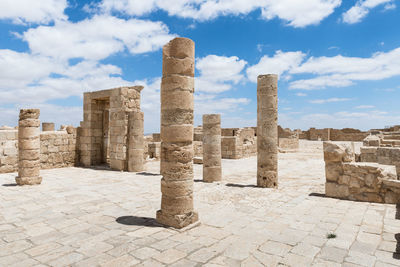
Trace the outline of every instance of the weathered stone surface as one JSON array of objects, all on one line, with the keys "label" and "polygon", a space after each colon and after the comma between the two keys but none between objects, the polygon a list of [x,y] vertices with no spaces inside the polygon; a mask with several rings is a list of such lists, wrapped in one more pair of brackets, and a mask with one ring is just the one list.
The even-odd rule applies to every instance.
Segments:
[{"label": "weathered stone surface", "polygon": [[18,185],[29,185],[40,184],[42,179],[40,176],[40,163],[39,159],[40,151],[40,132],[39,125],[35,127],[23,122],[31,120],[35,120],[35,121],[39,119],[40,111],[39,109],[21,109],[19,118],[18,139],[19,156],[18,171],[18,175],[15,179]]},{"label": "weathered stone surface", "polygon": [[323,144],[324,156],[324,160],[327,162],[349,162],[354,161],[354,153],[352,149],[349,144],[341,143],[324,142]]},{"label": "weathered stone surface", "polygon": [[220,128],[221,120],[219,114],[204,114],[203,117],[203,182],[210,182],[219,181],[222,179],[221,158],[221,126]]},{"label": "weathered stone surface", "polygon": [[[400,181],[397,179],[396,166],[384,165],[371,162],[352,162],[353,156],[353,150],[347,145],[328,142],[324,142],[324,149],[325,169],[326,177],[325,192],[327,196],[347,199],[352,200],[382,203],[383,202],[397,204],[400,200]],[[363,154],[370,154],[378,149],[363,148],[361,151],[361,160]]]},{"label": "weathered stone surface", "polygon": [[163,47],[163,75],[161,87],[161,154],[160,171],[163,176],[161,183],[162,196],[161,203],[161,208],[156,215],[157,221],[162,224],[176,228],[182,228],[195,222],[198,220],[198,216],[193,207],[193,125],[193,99],[194,85],[193,81],[194,73],[194,43],[190,39],[182,38],[175,38]]},{"label": "weathered stone surface", "polygon": [[129,143],[128,141],[129,146],[128,151],[128,172],[140,172],[144,170],[144,116],[143,112],[134,111],[129,113],[129,120],[128,124],[129,128]]},{"label": "weathered stone surface", "polygon": [[[132,137],[131,133],[135,130],[140,131],[141,127],[135,128],[129,127],[130,115],[131,112],[140,112],[140,93],[144,86],[132,86],[130,87],[122,87],[106,90],[84,93],[84,119],[81,123],[78,151],[81,165],[86,166],[90,166],[104,164],[109,162],[111,169],[118,170],[140,169],[141,164],[139,159],[140,153],[134,156],[132,153],[140,152],[130,150],[130,145],[137,139],[139,143],[144,137]],[[136,159],[129,162],[130,155]]]},{"label": "weathered stone surface", "polygon": [[[257,151],[258,155],[257,164],[257,187],[270,187],[274,188],[278,187],[278,175],[277,170],[278,160],[277,156],[278,152],[278,144],[277,105],[277,82],[278,76],[276,75],[271,74],[267,75],[262,75],[258,76],[257,85]],[[268,154],[268,157],[263,157],[263,154]]]},{"label": "weathered stone surface", "polygon": [[55,124],[50,122],[43,122],[42,125],[42,131],[55,131]]}]

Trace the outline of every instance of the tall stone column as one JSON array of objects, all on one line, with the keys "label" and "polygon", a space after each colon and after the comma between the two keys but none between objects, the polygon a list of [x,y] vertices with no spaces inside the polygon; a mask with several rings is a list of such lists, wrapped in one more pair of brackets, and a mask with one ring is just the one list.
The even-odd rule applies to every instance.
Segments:
[{"label": "tall stone column", "polygon": [[222,177],[221,162],[221,131],[220,122],[221,124],[220,114],[204,114],[203,117],[203,181],[208,182],[221,181]]},{"label": "tall stone column", "polygon": [[162,177],[161,184],[162,199],[161,202],[161,210],[157,211],[157,221],[162,224],[176,228],[182,228],[195,222],[198,220],[198,214],[194,211],[193,198],[193,116],[194,103],[193,99],[194,87],[194,55],[194,42],[186,38],[175,38],[163,47],[163,74],[161,86],[161,151],[160,168]]},{"label": "tall stone column", "polygon": [[143,122],[144,118],[143,116],[143,112],[137,111],[129,112],[128,127],[129,138],[128,143],[128,172],[139,172],[144,170],[144,133]]},{"label": "tall stone column", "polygon": [[18,141],[18,145],[19,151],[18,155],[19,159],[18,166],[18,175],[15,179],[18,185],[29,185],[40,184],[43,178],[39,176],[40,174],[40,119],[39,121],[40,109],[21,109],[19,116]]},{"label": "tall stone column", "polygon": [[278,76],[273,74],[269,74],[265,75],[259,75],[257,82],[257,187],[265,187],[274,188],[278,187],[278,139],[277,116],[277,84]]}]

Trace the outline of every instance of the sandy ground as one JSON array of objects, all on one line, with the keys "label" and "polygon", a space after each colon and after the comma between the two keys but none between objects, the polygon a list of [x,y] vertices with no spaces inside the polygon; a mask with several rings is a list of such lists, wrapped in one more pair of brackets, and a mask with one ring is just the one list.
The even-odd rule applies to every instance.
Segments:
[{"label": "sandy ground", "polygon": [[[238,160],[223,160],[223,182],[210,184],[202,182],[202,165],[195,165],[195,209],[199,212],[201,225],[185,232],[159,227],[154,220],[156,211],[160,206],[160,187],[159,162],[154,161],[148,162],[146,172],[136,174],[103,170],[76,168],[42,170],[43,182],[40,186],[14,186],[14,174],[0,174],[0,189],[0,266],[164,266],[358,266],[399,266],[400,214],[394,205],[357,202],[333,199],[324,197],[324,165],[322,153],[322,142],[301,141],[300,152],[279,154],[279,189],[256,188],[256,157]],[[327,239],[329,233],[335,233],[337,238]]]}]

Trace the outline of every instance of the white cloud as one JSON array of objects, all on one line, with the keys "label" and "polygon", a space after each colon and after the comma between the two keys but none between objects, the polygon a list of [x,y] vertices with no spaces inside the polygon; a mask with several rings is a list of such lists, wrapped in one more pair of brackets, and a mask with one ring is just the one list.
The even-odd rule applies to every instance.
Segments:
[{"label": "white cloud", "polygon": [[262,57],[258,63],[252,66],[247,68],[247,75],[250,81],[255,82],[257,81],[257,76],[263,74],[277,74],[280,76],[285,73],[300,65],[306,55],[300,51],[292,52],[283,52],[278,50],[272,58],[266,55]]},{"label": "white cloud", "polygon": [[376,107],[372,105],[358,105],[360,106],[356,106],[355,109],[371,109]]},{"label": "white cloud", "polygon": [[213,55],[208,55],[208,56],[201,58],[196,59],[196,67],[200,74],[200,76],[196,78],[196,92],[210,92],[217,93],[229,90],[232,88],[232,85],[237,84],[242,81],[243,81],[244,77],[242,71],[247,63],[245,60],[241,60],[237,57],[233,56],[229,57]]},{"label": "white cloud", "polygon": [[292,74],[313,74],[318,76],[314,78],[304,79],[293,81],[290,85],[290,89],[303,89],[307,90],[322,89],[328,87],[343,87],[352,85],[355,81],[376,80],[380,80],[400,75],[400,48],[397,48],[388,52],[379,52],[374,54],[369,58],[337,56],[331,57],[311,57],[302,64],[288,71]]},{"label": "white cloud", "polygon": [[82,112],[82,106],[62,106],[50,104],[42,103],[36,103],[34,104],[21,104],[15,105],[10,108],[0,108],[0,120],[2,125],[13,126],[17,126],[18,123],[19,109],[24,108],[40,108],[40,118],[39,118],[41,122],[52,122],[56,123],[57,130],[60,125],[72,125],[77,126],[82,119],[83,110]]},{"label": "white cloud", "polygon": [[386,4],[385,7],[386,10],[395,8],[394,0],[358,0],[357,3],[342,15],[343,22],[350,24],[352,24],[360,22],[363,18],[367,16],[371,9],[383,4]]},{"label": "white cloud", "polygon": [[195,109],[196,113],[201,114],[214,113],[218,113],[222,111],[226,111],[237,110],[240,105],[246,105],[250,103],[250,99],[246,98],[219,98],[221,99],[215,98],[209,99],[203,100],[205,99],[199,99],[201,100],[197,101],[195,96]]},{"label": "white cloud", "polygon": [[106,89],[112,87],[131,84],[120,77],[122,73],[120,68],[116,66],[108,64],[101,64],[95,61],[83,61],[77,64],[70,66],[66,62],[53,59],[49,57],[24,53],[20,53],[10,50],[0,50],[0,94],[1,92],[0,104],[13,103],[43,103],[51,99],[60,98],[66,98],[70,96],[80,96],[86,90],[93,90]]},{"label": "white cloud", "polygon": [[296,93],[297,96],[302,97],[304,97],[308,95],[304,93],[299,92],[301,93]]},{"label": "white cloud", "polygon": [[12,22],[16,24],[37,23],[46,24],[53,21],[66,20],[67,16],[64,14],[64,10],[67,6],[67,0],[0,0],[0,19],[7,19],[12,20]]},{"label": "white cloud", "polygon": [[332,13],[337,7],[341,5],[341,0],[304,0],[300,1],[294,0],[279,0],[281,1],[270,0],[262,9],[262,16],[267,19],[271,19],[275,17],[278,17],[288,22],[289,25],[295,27],[304,27],[309,25],[313,25],[317,24]]},{"label": "white cloud", "polygon": [[83,20],[75,23],[67,21],[62,21],[57,23],[53,26],[40,26],[36,28],[31,28],[23,34],[23,39],[28,42],[29,47],[33,54],[39,54],[61,59],[82,58],[93,60],[98,60],[103,59],[115,53],[123,51],[126,49],[132,54],[137,54],[155,51],[159,49],[166,43],[176,35],[169,34],[168,28],[164,23],[145,20],[132,19],[126,20],[110,16],[95,16],[92,18]]},{"label": "white cloud", "polygon": [[294,0],[214,0],[211,1],[201,0],[108,0],[104,0],[97,6],[101,11],[106,12],[118,11],[133,16],[139,16],[147,14],[158,9],[166,11],[171,16],[175,16],[203,21],[214,19],[220,16],[235,15],[233,16],[245,15],[259,8],[262,12],[262,18],[269,20],[277,17],[287,22],[289,26],[298,27],[304,27],[310,25],[317,24],[332,13],[341,4],[341,0],[304,0],[300,1]]},{"label": "white cloud", "polygon": [[343,102],[352,100],[349,98],[330,98],[328,99],[324,99],[310,100],[309,102],[313,104],[321,104],[337,102]]}]

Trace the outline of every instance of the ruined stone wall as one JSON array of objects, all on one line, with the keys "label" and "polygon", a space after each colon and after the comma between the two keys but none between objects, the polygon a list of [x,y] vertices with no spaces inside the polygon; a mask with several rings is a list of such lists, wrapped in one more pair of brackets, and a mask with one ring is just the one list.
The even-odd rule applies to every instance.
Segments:
[{"label": "ruined stone wall", "polygon": [[295,150],[299,149],[299,139],[297,138],[280,138],[279,137],[278,142],[279,149],[288,150]]},{"label": "ruined stone wall", "polygon": [[75,166],[78,161],[76,152],[77,148],[76,142],[77,138],[77,129],[73,127],[68,127],[66,131],[51,131],[41,132],[40,137],[40,156],[41,168],[44,169],[58,168]]},{"label": "ruined stone wall", "polygon": [[[77,140],[77,129],[69,126],[67,130],[59,131],[46,131],[40,133],[40,164],[42,169],[58,168],[76,166],[79,161],[76,144]],[[0,173],[18,172],[18,130],[0,130]]]},{"label": "ruined stone wall", "polygon": [[313,140],[314,141],[318,140],[325,141],[329,141],[330,139],[330,128],[320,129],[310,128],[309,131],[309,140]]},{"label": "ruined stone wall", "polygon": [[246,157],[255,156],[257,152],[257,139],[256,134],[253,127],[248,127],[246,128],[227,128],[221,129],[221,146],[222,158],[229,159],[238,159]]},{"label": "ruined stone wall", "polygon": [[326,180],[325,189],[326,196],[360,201],[397,204],[400,200],[400,182],[397,178],[397,174],[395,166],[368,162],[354,162],[354,153],[350,145],[342,144],[336,144],[329,142],[324,142],[324,153]]},{"label": "ruined stone wall", "polygon": [[0,130],[0,173],[16,172],[18,169],[18,130]]},{"label": "ruined stone wall", "polygon": [[[143,88],[142,86],[131,86],[84,93],[84,119],[81,123],[82,133],[80,140],[80,146],[81,164],[86,167],[105,163],[109,160],[111,169],[122,170],[127,170],[128,164],[128,120],[130,112],[140,112],[140,93]],[[108,139],[109,146],[103,142]],[[104,132],[105,129],[110,131]]]},{"label": "ruined stone wall", "polygon": [[400,179],[400,148],[392,147],[361,147],[360,161],[363,162],[373,162],[386,165],[392,165],[396,166],[397,175],[398,175]]},{"label": "ruined stone wall", "polygon": [[221,136],[221,150],[222,158],[227,159],[238,159],[242,158],[242,152],[240,144],[240,140],[239,137],[235,136]]},{"label": "ruined stone wall", "polygon": [[360,142],[364,140],[369,134],[368,132],[363,132],[357,129],[346,128],[341,130],[337,129],[331,129],[330,132],[330,140],[333,141],[349,141]]},{"label": "ruined stone wall", "polygon": [[347,141],[360,142],[369,135],[369,132],[363,132],[357,129],[350,128],[338,129],[326,128],[322,129],[310,128],[309,130],[300,132],[299,134],[299,138],[309,140],[315,141],[319,140],[324,141]]},{"label": "ruined stone wall", "polygon": [[293,131],[287,128],[285,128],[285,129],[280,126],[278,126],[278,145],[281,152],[292,150],[297,150],[299,147],[299,134],[297,130]]}]

